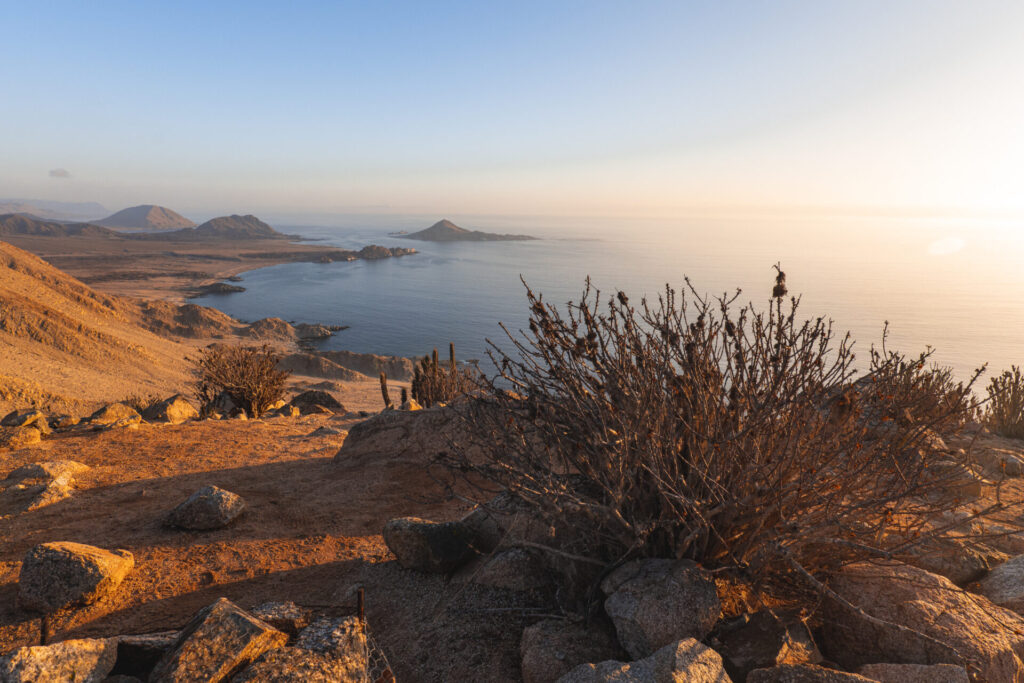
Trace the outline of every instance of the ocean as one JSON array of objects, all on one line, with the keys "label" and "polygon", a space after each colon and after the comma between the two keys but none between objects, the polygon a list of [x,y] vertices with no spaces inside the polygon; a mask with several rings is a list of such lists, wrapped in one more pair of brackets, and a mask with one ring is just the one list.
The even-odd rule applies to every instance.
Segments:
[{"label": "ocean", "polygon": [[323,264],[303,263],[278,265],[243,273],[244,293],[204,296],[193,300],[247,321],[275,315],[289,321],[344,325],[349,328],[320,343],[321,348],[416,357],[454,341],[459,359],[485,360],[488,338],[506,350],[510,345],[499,322],[514,332],[526,326],[527,310],[523,280],[552,304],[578,300],[587,277],[604,293],[626,292],[632,300],[657,296],[667,284],[681,290],[687,275],[698,290],[713,295],[743,290],[739,299],[763,307],[769,299],[776,261],[787,274],[790,293],[802,295],[802,316],[831,318],[839,335],[851,331],[863,360],[871,344],[881,342],[883,326],[889,321],[889,346],[911,355],[932,347],[934,361],[952,367],[961,379],[986,362],[994,372],[1024,362],[1024,223],[1005,220],[892,216],[706,217],[672,220],[452,217],[459,226],[496,232],[524,233],[543,238],[536,241],[436,243],[400,239],[388,232],[427,228],[436,218],[416,216],[337,216],[330,227],[275,224],[277,229],[340,247],[358,248],[367,244],[414,247],[421,253],[394,259]]}]

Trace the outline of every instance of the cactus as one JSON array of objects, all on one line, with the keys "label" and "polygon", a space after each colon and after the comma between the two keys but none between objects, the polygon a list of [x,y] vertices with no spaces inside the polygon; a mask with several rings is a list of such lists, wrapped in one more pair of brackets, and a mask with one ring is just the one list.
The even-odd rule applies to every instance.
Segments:
[{"label": "cactus", "polygon": [[449,358],[446,366],[440,365],[438,352],[436,347],[429,356],[424,356],[414,368],[414,376],[412,382],[412,398],[425,407],[429,407],[437,403],[450,401],[457,396],[468,392],[475,384],[473,376],[467,369],[459,369],[455,354],[454,343],[449,343]]},{"label": "cactus", "polygon": [[387,376],[385,372],[380,372],[380,379],[381,391],[384,402],[386,408],[388,407],[392,407],[393,405],[390,398],[387,383]]},{"label": "cactus", "polygon": [[405,387],[401,387],[401,404],[404,405],[408,402],[408,393],[406,388]]}]

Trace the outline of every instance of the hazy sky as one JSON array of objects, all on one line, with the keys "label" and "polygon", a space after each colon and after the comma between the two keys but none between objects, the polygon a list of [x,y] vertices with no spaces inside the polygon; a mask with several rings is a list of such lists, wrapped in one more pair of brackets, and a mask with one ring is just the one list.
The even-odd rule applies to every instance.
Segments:
[{"label": "hazy sky", "polygon": [[99,201],[112,208],[151,201],[183,211],[436,211],[440,213],[673,214],[705,207],[895,207],[912,210],[1024,212],[1024,2],[1017,0],[643,2],[639,1],[445,2],[58,2],[9,0],[0,5],[0,196]]}]

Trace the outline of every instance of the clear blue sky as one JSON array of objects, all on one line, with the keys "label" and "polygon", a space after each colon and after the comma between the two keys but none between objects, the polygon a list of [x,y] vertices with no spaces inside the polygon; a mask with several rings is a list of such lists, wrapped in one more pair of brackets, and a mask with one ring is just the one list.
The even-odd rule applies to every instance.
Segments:
[{"label": "clear blue sky", "polygon": [[429,211],[501,213],[666,214],[702,206],[877,206],[1011,210],[1024,208],[1024,3],[947,0],[580,2],[16,2],[0,3],[0,195],[99,201],[113,208],[146,202],[188,211]]}]

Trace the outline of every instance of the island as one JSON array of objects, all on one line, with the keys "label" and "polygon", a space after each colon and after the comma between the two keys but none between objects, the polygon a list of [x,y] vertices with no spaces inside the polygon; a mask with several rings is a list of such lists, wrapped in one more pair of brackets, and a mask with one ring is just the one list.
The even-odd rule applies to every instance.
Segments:
[{"label": "island", "polygon": [[480,231],[472,231],[459,227],[449,220],[443,219],[430,227],[414,233],[401,235],[402,239],[410,239],[437,242],[472,241],[516,241],[535,240],[539,238],[526,235],[504,234],[489,233]]}]

